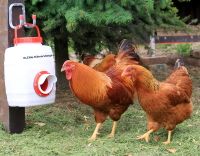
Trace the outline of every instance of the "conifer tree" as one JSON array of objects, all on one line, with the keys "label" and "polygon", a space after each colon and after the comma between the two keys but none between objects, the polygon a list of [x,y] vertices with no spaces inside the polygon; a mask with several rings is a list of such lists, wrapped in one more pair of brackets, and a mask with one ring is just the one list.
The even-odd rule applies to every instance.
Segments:
[{"label": "conifer tree", "polygon": [[39,24],[42,28],[45,35],[48,39],[60,38],[62,39],[66,38],[71,40],[75,49],[78,51],[89,52],[96,52],[97,48],[101,45],[110,47],[115,47],[118,42],[124,38],[133,39],[137,41],[146,41],[149,39],[149,35],[158,28],[175,29],[181,28],[185,25],[177,16],[177,9],[173,5],[172,0],[144,0],[140,1],[136,0],[115,0],[117,1],[109,0],[25,0],[26,5],[29,12],[35,12],[39,19]]}]

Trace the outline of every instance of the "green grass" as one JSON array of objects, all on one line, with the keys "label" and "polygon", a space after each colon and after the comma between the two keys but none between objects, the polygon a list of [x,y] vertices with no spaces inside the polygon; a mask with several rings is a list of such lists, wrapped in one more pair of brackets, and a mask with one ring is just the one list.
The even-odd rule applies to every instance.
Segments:
[{"label": "green grass", "polygon": [[192,44],[179,44],[176,46],[176,50],[179,55],[184,56],[189,56],[192,50]]},{"label": "green grass", "polygon": [[[171,145],[164,145],[161,143],[167,139],[167,133],[163,128],[151,136],[151,141],[147,143],[143,141],[139,141],[135,139],[137,136],[144,133],[146,129],[146,121],[145,114],[142,110],[137,102],[129,108],[127,112],[124,114],[119,122],[117,129],[116,137],[113,139],[106,138],[110,132],[112,124],[111,120],[107,120],[104,124],[99,136],[97,140],[91,143],[90,144],[87,140],[91,135],[95,127],[95,124],[91,108],[80,104],[71,96],[69,91],[65,92],[59,94],[57,102],[53,105],[29,108],[26,112],[26,127],[24,132],[20,134],[9,134],[4,131],[2,125],[0,132],[0,155],[5,156],[64,156],[68,155],[81,156],[132,156],[144,156],[171,155],[168,149],[175,149],[176,151],[173,155],[185,155],[192,156],[199,155],[200,145],[200,73],[197,68],[191,68],[190,72],[193,80],[193,95],[194,111],[192,117],[181,124],[178,125],[173,134],[173,139]],[[83,119],[85,115],[89,118],[87,120]]]}]

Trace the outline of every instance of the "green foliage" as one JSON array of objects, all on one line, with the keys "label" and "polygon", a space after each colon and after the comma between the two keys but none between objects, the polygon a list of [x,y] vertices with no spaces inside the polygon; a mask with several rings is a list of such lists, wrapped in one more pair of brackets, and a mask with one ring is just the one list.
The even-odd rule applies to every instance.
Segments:
[{"label": "green foliage", "polygon": [[32,0],[32,5],[34,5],[40,2],[43,2],[43,0]]},{"label": "green foliage", "polygon": [[166,49],[172,46],[172,44],[159,44],[155,46],[159,47],[161,49]]},{"label": "green foliage", "polygon": [[183,56],[189,56],[191,51],[192,51],[192,45],[190,44],[179,44],[176,46],[176,50],[178,53],[179,54]]},{"label": "green foliage", "polygon": [[25,0],[26,5],[29,13],[33,12],[37,14],[39,27],[42,27],[43,35],[46,39],[61,38],[65,37],[73,41],[74,49],[78,52],[90,52],[94,53],[98,50],[94,47],[107,47],[111,50],[115,50],[118,44],[122,39],[126,38],[134,40],[138,42],[145,42],[149,40],[149,35],[158,28],[169,29],[184,29],[184,24],[177,15],[177,9],[173,5],[172,0],[146,0],[142,1],[134,0],[121,0],[117,1],[95,0],[50,0],[46,1],[42,0]]},{"label": "green foliage", "polygon": [[153,12],[154,8],[154,0],[145,0],[146,6],[146,8],[149,12]]},{"label": "green foliage", "polygon": [[[80,9],[78,6],[70,9],[65,12],[65,17],[67,21],[67,25],[72,25],[74,26],[72,30],[70,29],[71,32],[77,30],[80,23],[87,23],[96,27],[98,27],[101,25],[117,24],[117,25],[121,24],[125,25],[127,23],[132,20],[132,15],[127,11],[115,4],[114,3],[112,4],[107,3],[106,8],[103,12],[101,9],[98,9],[98,6],[93,8],[88,11],[84,9]],[[73,24],[76,23],[78,24]]]}]

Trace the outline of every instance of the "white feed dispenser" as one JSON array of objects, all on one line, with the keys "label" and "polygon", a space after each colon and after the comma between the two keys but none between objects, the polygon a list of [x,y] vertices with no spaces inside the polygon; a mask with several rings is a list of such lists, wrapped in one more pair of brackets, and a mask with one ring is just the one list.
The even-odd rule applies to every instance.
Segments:
[{"label": "white feed dispenser", "polygon": [[9,106],[16,107],[16,106],[21,107],[35,106],[38,105],[50,104],[55,102],[55,98],[56,84],[57,79],[55,75],[55,62],[53,53],[51,47],[42,44],[42,39],[39,29],[35,24],[34,28],[36,28],[38,36],[36,37],[17,37],[17,31],[22,27],[20,26],[15,28],[14,47],[7,48],[5,52],[4,65],[5,86],[6,88],[7,99]]}]

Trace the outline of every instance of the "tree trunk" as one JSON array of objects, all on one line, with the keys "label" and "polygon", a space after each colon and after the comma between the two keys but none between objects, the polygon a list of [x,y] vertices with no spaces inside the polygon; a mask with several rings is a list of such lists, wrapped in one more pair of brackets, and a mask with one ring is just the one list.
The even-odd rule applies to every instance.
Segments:
[{"label": "tree trunk", "polygon": [[60,90],[63,90],[68,89],[68,83],[65,77],[65,74],[63,73],[61,73],[61,68],[64,62],[65,61],[69,59],[68,50],[68,41],[67,37],[60,38],[56,38],[55,36],[54,40],[55,50],[55,57],[56,67],[57,83],[57,92],[58,90],[57,94]]}]

